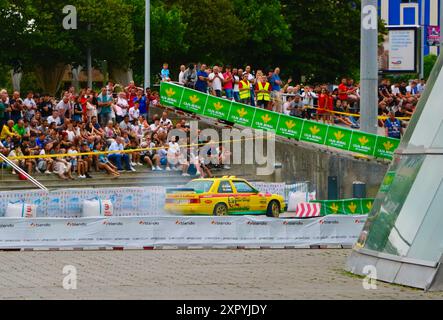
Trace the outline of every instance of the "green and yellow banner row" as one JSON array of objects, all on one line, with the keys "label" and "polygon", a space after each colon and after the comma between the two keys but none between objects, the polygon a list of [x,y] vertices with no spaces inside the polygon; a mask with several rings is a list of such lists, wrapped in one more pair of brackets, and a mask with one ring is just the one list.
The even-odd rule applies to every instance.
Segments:
[{"label": "green and yellow banner row", "polygon": [[341,214],[345,215],[360,214],[368,214],[371,210],[373,205],[374,199],[346,199],[342,200],[325,200],[311,201],[311,203],[321,203],[321,216],[324,216],[332,214]]},{"label": "green and yellow banner row", "polygon": [[220,98],[164,81],[160,89],[161,103],[166,106],[173,106],[189,112],[205,116],[228,121],[251,128],[272,131],[281,136],[301,141],[314,143],[378,158],[392,159],[395,150],[399,144],[400,140],[361,132],[340,127],[322,124],[317,122],[285,115]]}]

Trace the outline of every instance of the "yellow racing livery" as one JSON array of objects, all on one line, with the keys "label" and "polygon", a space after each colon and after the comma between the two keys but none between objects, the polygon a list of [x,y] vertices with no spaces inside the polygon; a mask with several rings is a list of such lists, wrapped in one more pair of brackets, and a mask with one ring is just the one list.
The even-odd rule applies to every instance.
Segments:
[{"label": "yellow racing livery", "polygon": [[209,178],[195,179],[187,183],[183,188],[167,189],[164,209],[167,212],[175,214],[194,215],[214,215],[218,216],[233,215],[261,215],[265,214],[270,217],[279,217],[280,213],[284,212],[285,207],[284,198],[279,195],[267,193],[261,193],[249,184],[246,180],[238,178],[234,176],[225,176],[221,178]]}]

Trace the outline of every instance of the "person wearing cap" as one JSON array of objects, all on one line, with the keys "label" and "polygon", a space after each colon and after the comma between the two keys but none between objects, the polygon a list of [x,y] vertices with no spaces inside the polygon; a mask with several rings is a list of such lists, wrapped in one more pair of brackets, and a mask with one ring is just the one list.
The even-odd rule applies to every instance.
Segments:
[{"label": "person wearing cap", "polygon": [[261,76],[261,77],[257,79],[259,80],[256,85],[255,87],[255,91],[257,98],[257,107],[264,108],[268,110],[272,110],[271,101],[271,94],[272,88],[271,84],[267,81],[267,77],[265,76]]},{"label": "person wearing cap", "polygon": [[250,88],[250,83],[248,79],[248,74],[247,72],[243,72],[242,76],[242,80],[240,81],[239,86],[240,102],[244,104],[250,104],[251,97]]}]

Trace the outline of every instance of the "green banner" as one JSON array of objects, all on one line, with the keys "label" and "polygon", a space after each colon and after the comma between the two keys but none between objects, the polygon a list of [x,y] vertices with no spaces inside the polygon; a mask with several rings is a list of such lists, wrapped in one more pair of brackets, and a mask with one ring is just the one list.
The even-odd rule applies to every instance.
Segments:
[{"label": "green banner", "polygon": [[204,113],[205,116],[213,117],[214,118],[227,120],[231,106],[232,102],[228,100],[212,96],[209,96],[207,102],[206,107]]},{"label": "green banner", "polygon": [[364,214],[369,214],[372,209],[374,201],[374,199],[362,199],[361,201],[362,211],[360,211]]},{"label": "green banner", "polygon": [[294,138],[292,139],[300,140],[301,133],[304,122],[304,120],[299,118],[297,118],[290,116],[285,115],[281,114],[280,118],[276,133],[279,135],[289,138]]},{"label": "green banner", "polygon": [[257,108],[255,114],[253,121],[252,126],[255,129],[259,129],[264,130],[271,131],[275,132],[276,131],[280,114]]},{"label": "green banner", "polygon": [[382,192],[387,193],[389,190],[395,178],[396,174],[396,172],[394,171],[388,171],[385,176],[380,188],[380,192]]},{"label": "green banner", "polygon": [[234,102],[233,102],[231,106],[231,109],[229,114],[228,121],[241,125],[248,127],[252,127],[252,123],[254,115],[256,109],[250,106]]},{"label": "green banner", "polygon": [[310,201],[313,203],[321,203],[321,214],[322,216],[334,214],[345,215],[354,215],[368,214],[371,210],[373,205],[374,199],[345,199],[341,200],[324,200]]},{"label": "green banner", "polygon": [[177,86],[161,85],[160,90],[160,100],[162,104],[167,105],[176,106],[176,107],[180,106],[181,98],[185,87]]},{"label": "green banner", "polygon": [[400,141],[399,139],[395,139],[379,136],[378,135],[377,139],[374,156],[378,158],[381,158],[392,159],[394,154],[394,151],[398,148]]},{"label": "green banner", "polygon": [[223,99],[181,86],[172,83],[162,82],[160,87],[161,103],[166,106],[171,106],[180,108],[186,111],[214,118],[227,120],[236,124],[257,129],[273,131],[278,135],[312,143],[320,144],[365,155],[391,160],[399,144],[400,140],[360,132],[337,126],[333,126],[276,113]]},{"label": "green banner", "polygon": [[336,148],[345,150],[349,150],[352,135],[352,131],[338,127],[334,127],[330,126],[326,138],[326,142],[324,143],[328,146]]},{"label": "green banner", "polygon": [[185,89],[181,101],[180,108],[196,113],[201,114],[203,114],[209,95],[193,90]]},{"label": "green banner", "polygon": [[319,144],[324,144],[326,137],[328,126],[324,124],[322,124],[312,121],[305,121],[302,131],[301,137],[300,140]]},{"label": "green banner", "polygon": [[350,149],[348,150],[358,153],[371,156],[374,154],[376,140],[377,136],[357,131],[353,131],[352,137],[351,140]]}]

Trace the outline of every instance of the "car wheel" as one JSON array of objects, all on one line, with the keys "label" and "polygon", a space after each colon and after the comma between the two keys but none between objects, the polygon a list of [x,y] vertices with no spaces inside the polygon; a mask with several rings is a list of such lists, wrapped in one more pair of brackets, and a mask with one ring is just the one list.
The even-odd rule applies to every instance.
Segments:
[{"label": "car wheel", "polygon": [[273,200],[268,204],[266,216],[271,217],[278,218],[280,213],[280,205],[277,201]]},{"label": "car wheel", "polygon": [[214,208],[213,215],[216,216],[226,216],[228,213],[228,207],[223,203],[218,203]]}]

